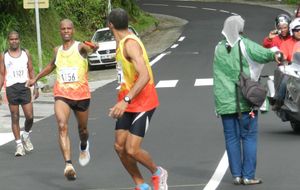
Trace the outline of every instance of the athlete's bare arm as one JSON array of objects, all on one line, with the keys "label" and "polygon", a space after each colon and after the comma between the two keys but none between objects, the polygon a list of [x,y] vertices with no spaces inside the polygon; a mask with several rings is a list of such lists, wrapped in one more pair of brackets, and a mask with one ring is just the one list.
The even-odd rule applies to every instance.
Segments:
[{"label": "athlete's bare arm", "polygon": [[4,83],[5,69],[4,60],[4,56],[1,52],[0,57],[0,93]]},{"label": "athlete's bare arm", "polygon": [[4,60],[4,56],[1,52],[0,57],[0,105],[2,104],[2,100],[1,91],[4,83],[5,69]]},{"label": "athlete's bare arm", "polygon": [[55,61],[58,48],[57,46],[54,50],[54,55],[52,59],[43,70],[39,73],[38,73],[36,77],[27,81],[27,86],[31,86],[35,84],[39,79],[49,74],[54,70],[56,66],[55,65]]},{"label": "athlete's bare arm", "polygon": [[150,78],[148,70],[145,62],[143,57],[143,53],[142,49],[137,41],[130,39],[125,42],[124,55],[128,60],[134,64],[135,70],[136,70],[138,74],[138,78],[135,83],[134,85],[127,95],[128,96],[132,99],[137,96],[140,92],[146,85],[149,82]]},{"label": "athlete's bare arm", "polygon": [[[28,59],[27,65],[28,71],[29,79],[34,79],[34,70],[32,62],[32,58],[28,50],[26,49],[25,51],[27,55]],[[39,92],[37,88],[34,88],[34,99],[37,99],[39,96]]]},{"label": "athlete's bare arm", "polygon": [[97,43],[88,42],[92,44],[90,45],[88,45],[84,43],[80,43],[79,46],[79,51],[82,56],[86,58],[88,54],[89,54],[96,51],[99,47]]}]

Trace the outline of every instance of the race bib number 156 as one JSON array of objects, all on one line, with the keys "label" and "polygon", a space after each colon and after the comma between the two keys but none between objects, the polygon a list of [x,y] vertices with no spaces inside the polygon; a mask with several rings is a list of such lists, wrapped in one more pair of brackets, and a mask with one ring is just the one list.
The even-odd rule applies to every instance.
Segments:
[{"label": "race bib number 156", "polygon": [[69,82],[77,82],[78,80],[78,68],[76,67],[71,67],[69,68],[62,68],[60,71],[60,76],[62,81],[66,83]]}]

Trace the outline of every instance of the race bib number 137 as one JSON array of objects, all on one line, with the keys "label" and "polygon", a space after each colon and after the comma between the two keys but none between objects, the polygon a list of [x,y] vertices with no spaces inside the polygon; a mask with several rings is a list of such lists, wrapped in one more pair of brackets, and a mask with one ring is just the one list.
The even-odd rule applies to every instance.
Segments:
[{"label": "race bib number 137", "polygon": [[66,83],[69,82],[77,82],[78,80],[78,68],[76,67],[71,67],[69,68],[62,68],[60,71],[60,76],[62,81]]}]

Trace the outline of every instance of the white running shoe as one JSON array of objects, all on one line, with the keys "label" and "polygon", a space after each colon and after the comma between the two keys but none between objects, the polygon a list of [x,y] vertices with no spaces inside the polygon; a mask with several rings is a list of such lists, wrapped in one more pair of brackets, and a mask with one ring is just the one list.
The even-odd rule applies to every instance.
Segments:
[{"label": "white running shoe", "polygon": [[21,140],[22,138],[22,141],[23,145],[26,151],[29,152],[33,150],[34,148],[32,144],[29,136],[26,138],[24,138],[23,134]]},{"label": "white running shoe", "polygon": [[88,140],[87,143],[87,145],[85,150],[81,150],[80,144],[79,147],[80,152],[79,155],[79,162],[81,166],[85,166],[89,163],[90,159],[89,144]]},{"label": "white running shoe", "polygon": [[64,175],[67,179],[67,180],[71,181],[76,180],[76,173],[74,168],[72,164],[67,163],[64,170]]},{"label": "white running shoe", "polygon": [[159,170],[161,170],[161,174],[159,175],[153,175],[152,178],[152,182],[154,190],[168,190],[167,180],[168,178],[168,172],[164,169],[162,167],[158,167]]},{"label": "white running shoe", "polygon": [[16,146],[16,150],[15,155],[17,157],[24,156],[25,154],[25,150],[22,144],[20,144]]}]

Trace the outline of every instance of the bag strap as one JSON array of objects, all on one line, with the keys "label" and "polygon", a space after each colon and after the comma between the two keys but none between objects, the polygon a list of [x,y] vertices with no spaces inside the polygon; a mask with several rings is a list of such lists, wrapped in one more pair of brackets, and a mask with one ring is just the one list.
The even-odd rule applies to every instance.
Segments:
[{"label": "bag strap", "polygon": [[[241,90],[237,84],[236,85],[236,92],[237,106],[238,116],[241,120],[242,116],[240,105],[240,101],[241,97],[240,98]],[[242,62],[242,57],[241,53],[240,42],[241,41],[240,39],[238,43],[239,51],[239,56],[240,72],[240,76],[243,71]]]},{"label": "bag strap", "polygon": [[239,58],[240,68],[240,72],[243,72],[242,59],[242,54],[240,45],[241,41],[240,39],[238,43],[239,51]]}]

